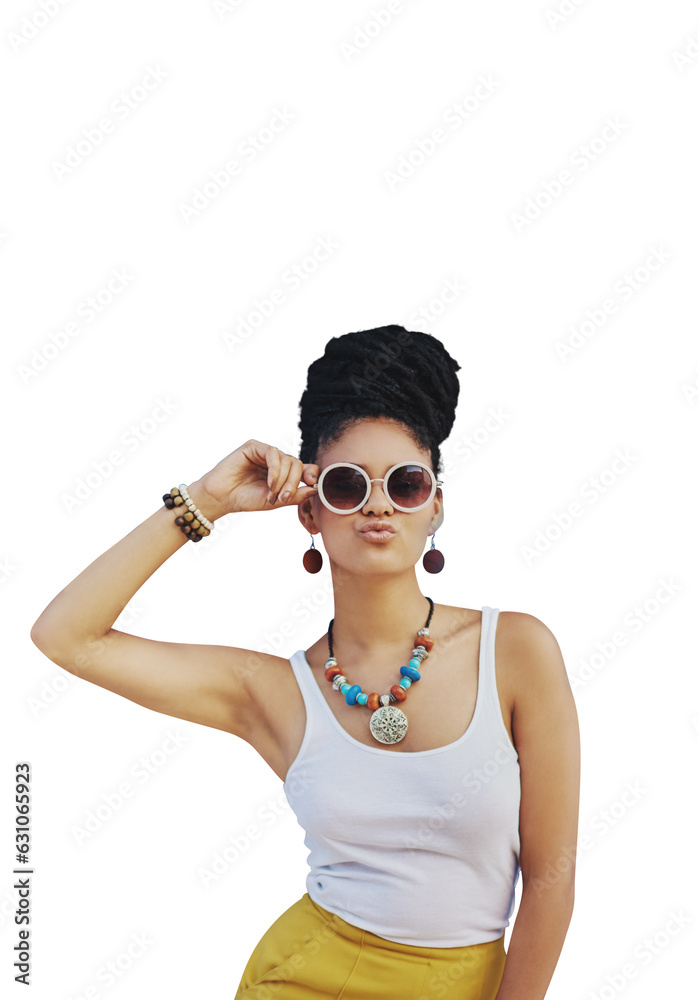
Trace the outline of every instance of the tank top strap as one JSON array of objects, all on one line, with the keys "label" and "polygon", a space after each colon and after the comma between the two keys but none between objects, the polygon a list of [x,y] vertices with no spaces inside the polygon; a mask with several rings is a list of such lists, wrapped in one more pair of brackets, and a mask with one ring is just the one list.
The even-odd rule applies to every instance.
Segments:
[{"label": "tank top strap", "polygon": [[482,612],[479,657],[478,682],[483,698],[483,706],[488,714],[495,713],[495,717],[499,717],[501,712],[496,682],[495,661],[495,638],[499,609],[483,605]]},{"label": "tank top strap", "polygon": [[303,649],[299,649],[289,657],[289,661],[306,704],[310,701],[315,707],[322,696],[308,663]]},{"label": "tank top strap", "polygon": [[290,656],[289,660],[302,696],[306,711],[306,737],[304,742],[316,739],[323,730],[332,734],[333,728],[329,717],[330,711],[308,663],[304,649],[299,649]]}]

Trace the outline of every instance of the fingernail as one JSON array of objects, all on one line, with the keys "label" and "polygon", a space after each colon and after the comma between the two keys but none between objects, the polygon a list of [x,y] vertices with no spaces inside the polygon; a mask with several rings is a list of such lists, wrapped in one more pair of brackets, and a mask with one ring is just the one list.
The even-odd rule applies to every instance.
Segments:
[{"label": "fingernail", "polygon": [[290,497],[291,493],[287,491],[282,494],[281,495],[280,499],[282,503],[285,503]]}]

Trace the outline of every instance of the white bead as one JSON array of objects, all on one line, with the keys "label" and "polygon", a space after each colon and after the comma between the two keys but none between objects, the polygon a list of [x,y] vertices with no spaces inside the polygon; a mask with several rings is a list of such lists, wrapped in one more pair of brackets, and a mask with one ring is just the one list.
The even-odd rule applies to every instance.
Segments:
[{"label": "white bead", "polygon": [[186,488],[186,484],[182,483],[179,487],[181,495],[189,509],[194,515],[209,531],[213,531],[214,525],[210,521],[203,516],[189,496]]}]

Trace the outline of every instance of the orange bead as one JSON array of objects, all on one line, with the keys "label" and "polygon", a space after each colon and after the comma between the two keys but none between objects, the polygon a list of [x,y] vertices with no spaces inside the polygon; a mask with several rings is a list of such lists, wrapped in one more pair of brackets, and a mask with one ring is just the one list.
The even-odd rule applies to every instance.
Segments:
[{"label": "orange bead", "polygon": [[336,676],[342,673],[341,669],[337,666],[331,666],[325,670],[325,677],[329,682]]},{"label": "orange bead", "polygon": [[423,645],[429,653],[433,647],[434,643],[433,639],[428,636],[417,636],[414,646]]},{"label": "orange bead", "polygon": [[404,701],[408,695],[405,690],[401,685],[396,684],[391,687],[390,691],[395,697],[399,701]]},{"label": "orange bead", "polygon": [[380,695],[375,692],[371,692],[368,697],[367,706],[373,711],[377,710],[380,706],[380,700],[379,702]]}]

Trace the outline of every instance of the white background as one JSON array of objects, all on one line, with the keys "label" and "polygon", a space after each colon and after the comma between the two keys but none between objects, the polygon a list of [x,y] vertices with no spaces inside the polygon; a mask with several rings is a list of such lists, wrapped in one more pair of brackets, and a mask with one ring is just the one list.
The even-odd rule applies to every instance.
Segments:
[{"label": "white background", "polygon": [[[552,999],[679,996],[695,977],[695,765],[698,742],[695,635],[697,373],[696,308],[698,13],[690,2],[392,3],[306,2],[168,3],[28,3],[3,4],[1,277],[3,283],[4,525],[1,552],[4,662],[0,933],[3,981],[14,976],[12,789],[15,761],[30,760],[33,774],[33,997],[232,997],[251,949],[271,922],[305,891],[306,849],[277,777],[243,740],[152,712],[60,670],[29,641],[30,626],[49,601],[90,562],[156,510],[170,485],[195,480],[251,436],[298,454],[298,405],[308,367],[332,336],[395,322],[436,334],[462,366],[458,420],[445,446],[445,521],[436,538],[447,564],[438,578],[417,569],[422,590],[444,604],[528,611],[553,629],[574,686],[581,727],[583,758],[576,909],[548,996]],[[300,563],[309,539],[291,511],[229,516],[204,543],[179,550],[141,589],[116,627],[153,638],[291,652],[311,645],[333,616],[328,569],[311,579]],[[252,825],[261,831],[207,888],[199,874]],[[75,831],[125,781],[133,794],[79,844]],[[99,975],[139,934],[151,942],[110,987]],[[143,782],[132,769],[148,758],[154,772]],[[169,732],[184,740],[175,753],[162,751]],[[282,276],[296,266],[302,276],[295,288]],[[90,296],[100,296],[100,312],[85,312]],[[261,315],[275,288],[285,297]],[[320,261],[319,239],[335,247]],[[562,516],[577,501],[579,517]]]}]

